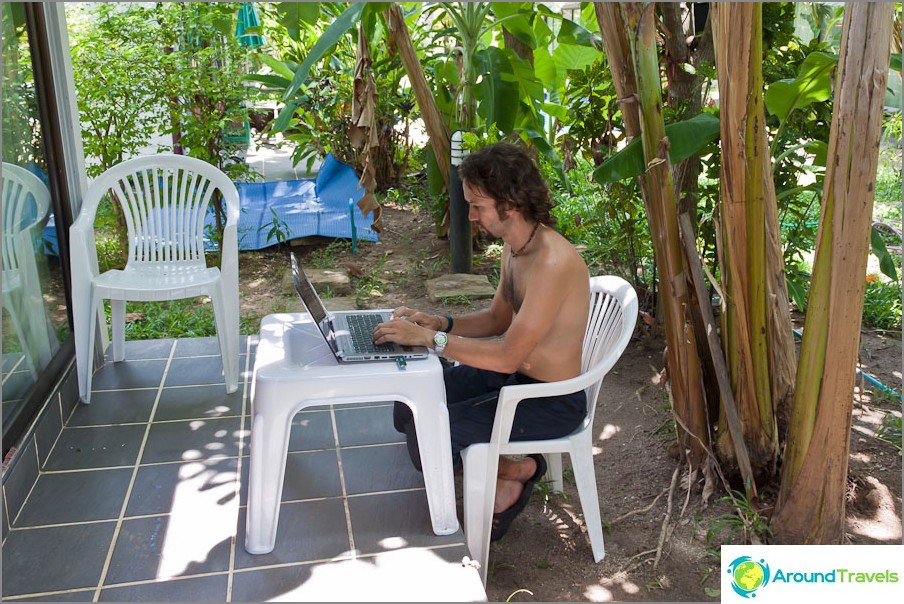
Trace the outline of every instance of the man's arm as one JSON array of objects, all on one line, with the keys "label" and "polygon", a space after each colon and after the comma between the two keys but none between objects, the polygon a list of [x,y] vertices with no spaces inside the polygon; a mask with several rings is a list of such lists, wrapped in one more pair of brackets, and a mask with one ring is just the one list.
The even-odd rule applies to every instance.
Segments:
[{"label": "man's arm", "polygon": [[[502,339],[489,341],[450,336],[443,354],[469,366],[506,373],[511,373],[521,370],[525,362],[534,350],[548,335],[568,294],[572,277],[566,267],[559,265],[554,258],[549,258],[534,274],[527,284],[523,303],[519,313],[515,315]],[[458,336],[458,319],[453,332]]]},{"label": "man's arm", "polygon": [[[518,371],[535,348],[548,334],[553,325],[574,280],[574,267],[562,266],[554,256],[545,261],[544,266],[538,267],[527,286],[521,311],[512,319],[511,305],[506,302],[498,289],[490,309],[473,314],[475,320],[485,319],[489,324],[507,316],[511,320],[502,340],[480,340],[468,335],[472,327],[470,314],[455,320],[455,326],[444,351],[444,355],[471,366],[506,373]],[[390,321],[379,326],[375,332],[375,342],[379,344],[390,341],[411,345],[423,345],[432,347],[436,329],[418,326],[412,321]],[[497,328],[506,321],[494,324]],[[460,330],[459,321],[464,323]]]}]

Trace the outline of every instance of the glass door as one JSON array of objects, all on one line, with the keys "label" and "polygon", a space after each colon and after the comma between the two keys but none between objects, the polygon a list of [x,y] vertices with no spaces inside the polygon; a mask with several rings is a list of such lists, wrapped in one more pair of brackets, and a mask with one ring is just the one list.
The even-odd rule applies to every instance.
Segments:
[{"label": "glass door", "polygon": [[2,14],[2,169],[0,173],[2,184],[2,330],[2,404],[4,451],[9,447],[7,436],[8,428],[41,381],[50,378],[42,375],[69,334],[66,293],[54,206],[59,207],[59,200],[52,200],[52,170],[48,168],[45,120],[39,107],[41,82],[35,77],[36,69],[26,16],[27,8],[23,2],[4,2],[0,7]]}]

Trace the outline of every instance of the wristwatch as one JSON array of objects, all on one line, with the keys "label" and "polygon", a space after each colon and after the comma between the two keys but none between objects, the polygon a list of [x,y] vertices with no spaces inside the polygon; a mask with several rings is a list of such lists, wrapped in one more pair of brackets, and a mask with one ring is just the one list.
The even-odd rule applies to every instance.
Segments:
[{"label": "wristwatch", "polygon": [[438,354],[442,354],[444,349],[448,342],[448,337],[447,333],[441,331],[437,331],[434,336],[433,339],[435,351]]}]

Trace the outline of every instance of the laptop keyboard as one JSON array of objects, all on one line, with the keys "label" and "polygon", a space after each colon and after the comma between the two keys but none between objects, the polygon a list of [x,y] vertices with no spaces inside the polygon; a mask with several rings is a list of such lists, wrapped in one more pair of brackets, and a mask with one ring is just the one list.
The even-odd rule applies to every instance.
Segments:
[{"label": "laptop keyboard", "polygon": [[377,325],[383,321],[382,315],[377,314],[354,314],[345,316],[349,329],[349,334],[356,352],[390,352],[394,350],[394,346],[391,344],[375,345],[373,341],[373,331]]}]

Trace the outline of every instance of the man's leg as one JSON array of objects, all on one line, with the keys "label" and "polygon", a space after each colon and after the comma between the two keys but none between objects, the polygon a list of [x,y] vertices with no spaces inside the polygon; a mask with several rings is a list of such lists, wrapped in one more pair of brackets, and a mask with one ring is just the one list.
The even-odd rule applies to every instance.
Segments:
[{"label": "man's leg", "polygon": [[536,461],[530,457],[519,460],[513,460],[501,455],[499,462],[499,468],[494,505],[494,513],[498,513],[510,508],[516,503],[521,496],[525,484],[535,473],[537,469]]}]

